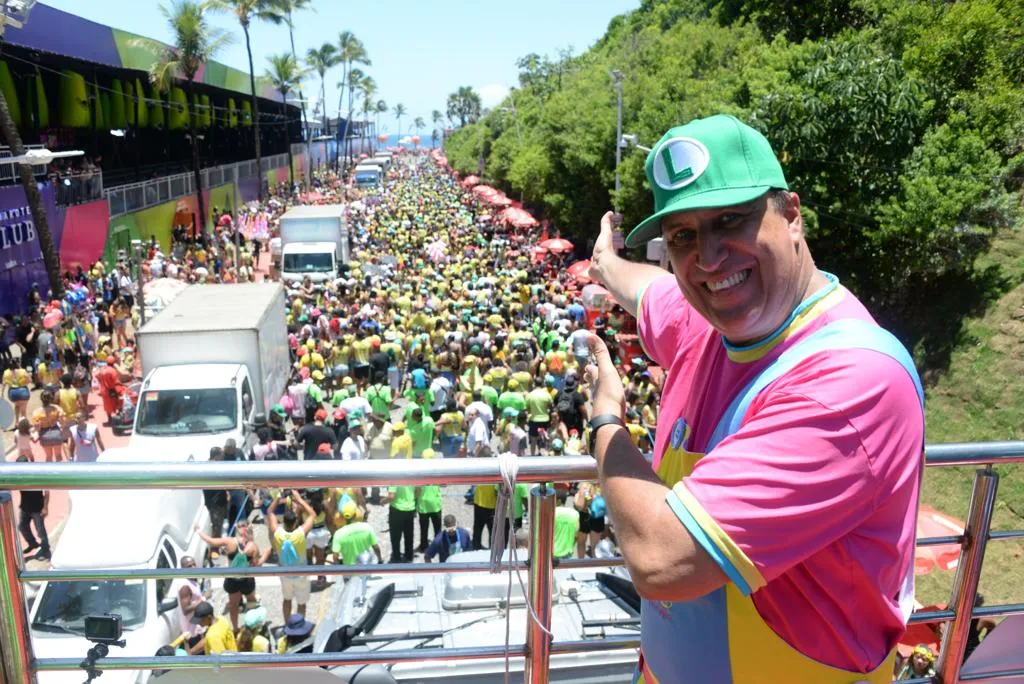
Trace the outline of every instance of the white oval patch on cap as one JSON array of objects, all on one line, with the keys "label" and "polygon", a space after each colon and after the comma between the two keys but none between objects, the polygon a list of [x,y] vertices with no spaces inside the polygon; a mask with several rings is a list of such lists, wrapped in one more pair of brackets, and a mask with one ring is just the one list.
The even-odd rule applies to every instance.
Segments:
[{"label": "white oval patch on cap", "polygon": [[661,188],[667,190],[676,190],[693,183],[704,173],[710,163],[710,155],[705,145],[696,139],[685,137],[675,137],[664,141],[654,152],[654,159],[652,169],[653,180]]}]

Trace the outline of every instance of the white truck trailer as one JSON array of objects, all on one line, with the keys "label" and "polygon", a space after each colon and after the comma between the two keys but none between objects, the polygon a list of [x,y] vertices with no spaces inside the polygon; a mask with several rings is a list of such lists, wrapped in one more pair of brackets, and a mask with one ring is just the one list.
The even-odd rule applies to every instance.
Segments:
[{"label": "white truck trailer", "polygon": [[281,277],[288,284],[299,284],[307,275],[315,284],[338,278],[340,266],[349,262],[349,241],[345,216],[346,206],[341,204],[307,205],[294,207],[280,217],[281,256]]},{"label": "white truck trailer", "polygon": [[266,413],[284,392],[290,367],[285,320],[285,292],[280,284],[191,285],[137,333],[137,342],[144,376],[130,446],[159,453],[189,453],[197,460],[207,460],[211,446],[221,446],[231,437],[246,457],[256,441],[253,424],[256,413]]}]

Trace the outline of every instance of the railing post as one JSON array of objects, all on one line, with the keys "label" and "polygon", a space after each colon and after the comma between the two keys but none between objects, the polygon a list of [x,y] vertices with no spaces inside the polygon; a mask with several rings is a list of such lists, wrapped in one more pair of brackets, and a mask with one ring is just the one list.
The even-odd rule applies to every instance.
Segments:
[{"label": "railing post", "polygon": [[7,491],[0,491],[0,550],[2,566],[0,573],[0,649],[2,681],[6,684],[32,684],[35,680],[31,667],[31,657],[28,615],[22,584],[19,576],[24,564],[18,536],[16,514],[11,493]]},{"label": "railing post", "polygon": [[947,627],[942,640],[937,671],[939,681],[945,684],[954,684],[958,683],[966,645],[972,623],[971,615],[974,607],[987,544],[998,483],[998,474],[989,468],[976,470],[960,559],[954,579],[950,608],[955,612],[955,618]]},{"label": "railing post", "polygon": [[525,684],[546,684],[548,680],[551,641],[550,637],[552,604],[554,524],[555,510],[555,491],[542,483],[531,490],[529,513],[530,530],[529,601],[540,624],[529,617],[527,621],[526,650],[524,680]]}]

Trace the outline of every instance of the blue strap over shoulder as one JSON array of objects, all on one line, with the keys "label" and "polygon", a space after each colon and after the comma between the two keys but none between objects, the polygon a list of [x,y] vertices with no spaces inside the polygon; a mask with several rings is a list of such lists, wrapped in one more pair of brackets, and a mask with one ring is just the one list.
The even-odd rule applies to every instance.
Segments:
[{"label": "blue strap over shoulder", "polygon": [[762,390],[810,356],[823,351],[846,349],[867,349],[886,355],[900,363],[913,381],[922,407],[924,403],[924,390],[912,358],[900,341],[888,331],[872,323],[857,319],[840,319],[824,326],[787,350],[760,372],[733,400],[719,421],[706,449],[708,453],[728,436],[738,431],[752,401]]}]

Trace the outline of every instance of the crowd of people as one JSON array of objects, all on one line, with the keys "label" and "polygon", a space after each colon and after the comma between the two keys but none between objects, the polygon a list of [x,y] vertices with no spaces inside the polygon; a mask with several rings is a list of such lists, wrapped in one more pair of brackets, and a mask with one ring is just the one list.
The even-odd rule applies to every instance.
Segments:
[{"label": "crowd of people", "polygon": [[[580,291],[586,281],[566,274],[564,257],[538,258],[531,247],[541,239],[540,230],[521,231],[501,224],[486,205],[460,186],[450,172],[423,156],[396,164],[378,189],[353,190],[326,173],[315,179],[320,202],[348,200],[352,258],[336,281],[288,283],[287,329],[293,367],[287,390],[257,429],[258,443],[245,455],[230,441],[210,454],[211,460],[448,458],[493,457],[503,451],[530,456],[588,453],[589,396],[584,375],[591,329],[612,344],[630,324],[621,308],[587,312]],[[167,249],[151,240],[137,265],[125,253],[111,269],[100,263],[65,274],[69,297],[55,305],[35,294],[29,315],[3,321],[5,339],[21,349],[20,359],[6,358],[3,384],[18,411],[18,449],[21,460],[94,460],[104,448],[87,400],[95,388],[111,422],[122,406],[136,372],[133,331],[140,322],[140,287],[164,278],[193,283],[233,283],[275,277],[260,270],[280,215],[301,198],[297,192],[220,217],[212,234],[196,234],[183,224],[175,228]],[[459,552],[488,548],[498,494],[495,485],[479,485],[466,492],[465,503],[472,506],[472,529],[458,525],[438,486],[204,492],[212,529],[200,531],[210,548],[233,568],[277,564],[442,561]],[[274,641],[266,637],[253,579],[241,577],[224,581],[227,618],[215,617],[197,583],[184,583],[179,610],[183,639],[174,646],[190,653],[263,649]],[[555,552],[558,557],[593,555],[598,544],[612,534],[597,483],[581,483],[558,493]],[[658,389],[644,359],[624,351],[620,363],[625,373],[630,431],[637,446],[650,450],[657,416]],[[321,578],[282,577],[283,611],[294,634],[300,637],[310,593],[329,584]],[[43,546],[38,559],[48,558],[49,550],[40,516],[47,503],[27,497],[22,533],[30,551]],[[369,503],[387,507],[390,555],[386,557],[369,518]],[[530,488],[521,482],[514,495],[513,535],[522,528]],[[259,549],[252,528],[266,524],[270,547]],[[41,390],[41,408],[26,414],[31,389]]]}]

